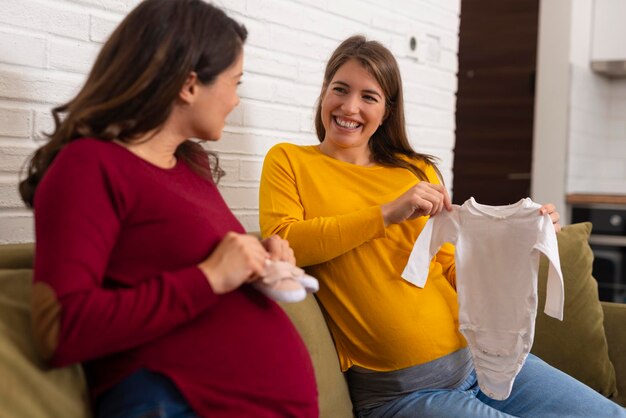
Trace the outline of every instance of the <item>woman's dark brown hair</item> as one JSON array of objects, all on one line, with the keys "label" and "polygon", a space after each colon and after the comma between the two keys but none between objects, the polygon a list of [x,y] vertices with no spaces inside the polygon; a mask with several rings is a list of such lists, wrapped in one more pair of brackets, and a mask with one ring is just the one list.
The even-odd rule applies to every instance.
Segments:
[{"label": "woman's dark brown hair", "polygon": [[[169,116],[183,84],[191,72],[195,71],[200,82],[206,85],[212,83],[218,75],[233,64],[240,54],[247,35],[246,29],[229,17],[221,10],[201,0],[143,0],[119,25],[102,48],[82,89],[72,100],[52,110],[55,126],[54,131],[47,135],[50,141],[35,151],[27,167],[26,177],[19,185],[20,194],[27,206],[32,207],[36,188],[48,168],[62,148],[75,138],[92,137],[107,141],[117,140],[128,143],[144,134],[160,128]],[[187,162],[191,168],[207,179],[218,181],[222,174],[215,154],[206,152],[200,145],[186,140],[176,151],[176,156]]]},{"label": "woman's dark brown hair", "polygon": [[316,133],[320,142],[324,140],[326,133],[321,114],[322,102],[327,89],[335,74],[347,61],[352,59],[356,60],[374,77],[381,87],[385,96],[385,116],[382,124],[371,137],[368,144],[371,151],[374,162],[384,166],[406,168],[415,174],[419,179],[428,181],[426,174],[418,167],[409,161],[421,160],[432,166],[441,180],[442,176],[436,165],[436,158],[430,155],[415,152],[410,145],[406,131],[404,113],[402,83],[398,64],[390,51],[378,42],[366,40],[363,36],[355,35],[342,42],[332,54],[327,64],[325,71],[322,90],[318,100],[315,122]]}]

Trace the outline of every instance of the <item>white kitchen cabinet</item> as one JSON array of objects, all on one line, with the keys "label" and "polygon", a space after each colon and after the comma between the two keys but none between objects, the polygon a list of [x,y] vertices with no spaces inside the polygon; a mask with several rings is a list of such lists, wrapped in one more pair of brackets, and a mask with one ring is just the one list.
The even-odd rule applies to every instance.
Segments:
[{"label": "white kitchen cabinet", "polygon": [[[595,71],[608,76],[615,76],[626,77],[626,0],[594,0],[592,23],[591,67]],[[572,45],[573,49],[577,46]]]}]

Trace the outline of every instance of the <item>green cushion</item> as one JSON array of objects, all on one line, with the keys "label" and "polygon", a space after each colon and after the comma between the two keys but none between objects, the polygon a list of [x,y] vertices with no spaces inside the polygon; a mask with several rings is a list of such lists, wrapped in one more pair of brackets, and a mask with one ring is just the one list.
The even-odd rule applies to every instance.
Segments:
[{"label": "green cushion", "polygon": [[304,301],[298,303],[281,305],[298,330],[308,349],[314,366],[319,395],[320,417],[347,418],[353,418],[352,406],[345,378],[341,372],[339,363],[331,335],[327,327],[321,310],[314,296],[308,295]]},{"label": "green cushion", "polygon": [[6,244],[0,245],[0,269],[28,269],[32,268],[34,245],[33,243],[22,243],[18,244]]},{"label": "green cushion", "polygon": [[557,235],[565,293],[564,318],[562,322],[550,317],[543,313],[546,292],[547,260],[542,256],[539,278],[539,312],[537,316],[535,339],[532,352],[550,364],[584,383],[606,396],[612,396],[616,390],[616,380],[614,367],[609,358],[607,342],[603,322],[603,310],[598,298],[597,283],[592,275],[593,254],[588,242],[589,235],[591,231],[591,224],[587,222],[567,226]]},{"label": "green cushion", "polygon": [[64,368],[47,370],[37,356],[31,330],[30,297],[31,291],[32,271],[27,269],[20,270],[0,270],[0,398],[0,416],[16,418],[51,418],[64,417],[81,418],[90,416],[87,389],[81,367],[77,365]]}]

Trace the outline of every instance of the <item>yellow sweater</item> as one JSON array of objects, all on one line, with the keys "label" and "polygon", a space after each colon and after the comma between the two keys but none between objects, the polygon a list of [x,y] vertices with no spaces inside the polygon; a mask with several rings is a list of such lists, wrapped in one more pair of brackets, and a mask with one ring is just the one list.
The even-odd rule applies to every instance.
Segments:
[{"label": "yellow sweater", "polygon": [[[424,363],[451,353],[465,346],[465,340],[458,330],[458,309],[455,289],[454,248],[446,244],[432,262],[426,286],[421,290],[400,277],[415,241],[428,218],[423,217],[385,228],[380,206],[396,198],[420,180],[407,169],[376,166],[364,167],[340,161],[322,154],[316,146],[300,146],[280,143],[271,149],[265,159],[260,189],[260,223],[263,236],[278,234],[290,242],[299,264],[320,281],[319,299],[324,308],[339,356],[341,366],[344,371],[355,365],[378,371],[390,371]],[[421,165],[431,182],[439,183],[434,169],[430,166]]]}]

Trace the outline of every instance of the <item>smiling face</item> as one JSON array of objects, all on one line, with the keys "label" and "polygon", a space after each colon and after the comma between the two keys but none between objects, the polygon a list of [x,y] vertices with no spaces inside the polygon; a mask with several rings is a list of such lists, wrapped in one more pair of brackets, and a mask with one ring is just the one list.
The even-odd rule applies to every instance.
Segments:
[{"label": "smiling face", "polygon": [[350,59],[338,69],[326,88],[321,102],[321,117],[325,130],[325,136],[320,148],[327,154],[336,157],[341,154],[347,154],[351,156],[351,160],[360,160],[370,155],[368,144],[370,138],[382,123],[385,113],[385,97],[382,88],[373,76],[355,59]]}]

